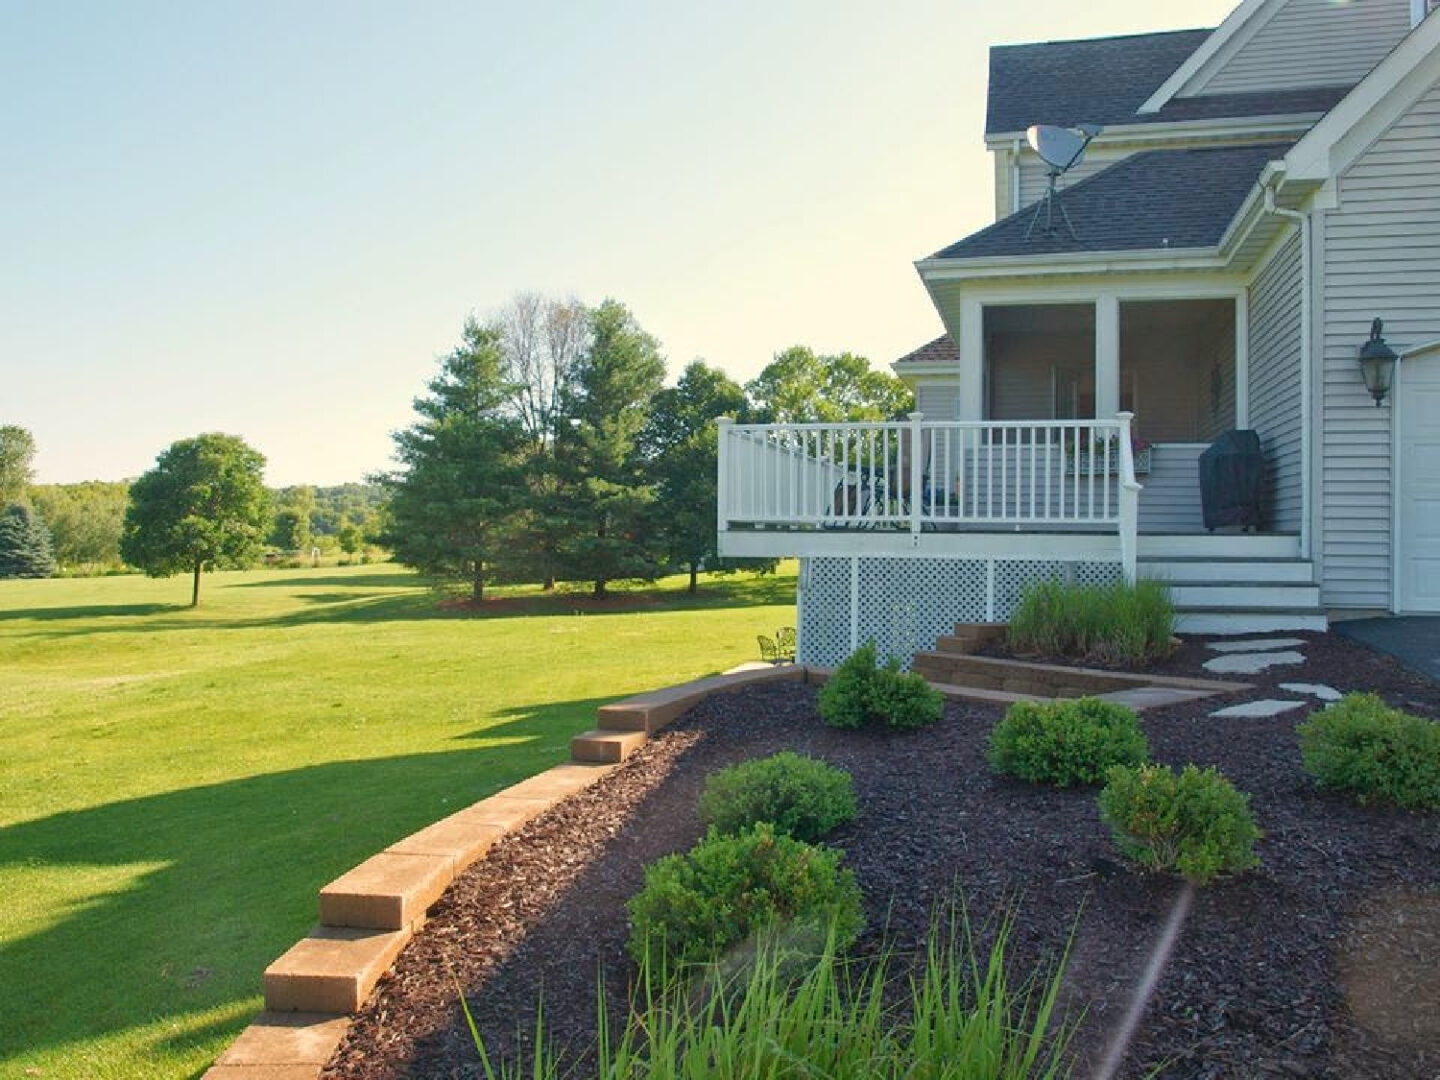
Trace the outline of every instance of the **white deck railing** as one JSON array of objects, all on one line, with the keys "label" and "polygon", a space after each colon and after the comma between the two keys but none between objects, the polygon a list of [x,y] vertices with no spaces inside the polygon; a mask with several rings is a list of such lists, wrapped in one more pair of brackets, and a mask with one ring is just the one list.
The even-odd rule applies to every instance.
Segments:
[{"label": "white deck railing", "polygon": [[1020,532],[1077,529],[1116,532],[1127,579],[1133,580],[1139,485],[1136,481],[1131,441],[1131,414],[1121,413],[1115,419],[1005,422],[932,422],[913,412],[907,421],[885,423],[740,425],[720,419],[718,507],[720,528],[908,529],[915,535],[932,528],[1010,528]]}]

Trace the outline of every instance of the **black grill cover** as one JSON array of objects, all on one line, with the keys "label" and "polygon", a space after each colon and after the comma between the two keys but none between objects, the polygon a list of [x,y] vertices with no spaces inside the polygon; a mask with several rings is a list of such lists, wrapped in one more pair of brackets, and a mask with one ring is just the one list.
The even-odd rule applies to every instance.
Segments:
[{"label": "black grill cover", "polygon": [[1254,430],[1231,430],[1221,435],[1199,457],[1199,470],[1204,526],[1207,530],[1229,525],[1256,528],[1260,527],[1264,481],[1264,464],[1259,436]]}]

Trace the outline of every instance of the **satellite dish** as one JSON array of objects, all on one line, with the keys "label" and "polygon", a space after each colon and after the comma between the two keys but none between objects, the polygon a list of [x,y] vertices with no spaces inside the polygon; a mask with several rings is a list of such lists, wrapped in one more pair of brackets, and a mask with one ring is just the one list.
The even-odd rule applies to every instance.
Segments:
[{"label": "satellite dish", "polygon": [[1031,125],[1025,133],[1029,145],[1047,165],[1048,185],[1046,194],[1039,204],[1023,239],[1028,241],[1042,212],[1046,215],[1046,234],[1054,235],[1054,209],[1058,205],[1063,219],[1073,238],[1077,239],[1074,228],[1063,205],[1058,202],[1057,184],[1058,178],[1082,162],[1087,145],[1104,129],[1098,124],[1081,123],[1072,128],[1049,125]]}]

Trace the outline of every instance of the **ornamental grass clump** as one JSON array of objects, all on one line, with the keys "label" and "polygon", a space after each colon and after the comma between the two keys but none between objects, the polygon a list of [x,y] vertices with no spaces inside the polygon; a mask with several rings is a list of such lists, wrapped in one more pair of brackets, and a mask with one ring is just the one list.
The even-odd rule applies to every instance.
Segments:
[{"label": "ornamental grass clump", "polygon": [[1352,693],[1297,726],[1304,768],[1324,787],[1347,792],[1361,804],[1388,803],[1409,809],[1440,810],[1440,724],[1387,706],[1376,694]]},{"label": "ornamental grass clump", "polygon": [[[1072,1075],[1070,1046],[1078,1025],[1059,1013],[1058,998],[1067,957],[1018,972],[1008,955],[1015,920],[1002,921],[987,950],[981,950],[962,916],[936,919],[921,955],[913,960],[886,944],[875,958],[846,959],[833,931],[824,941],[818,957],[802,976],[795,977],[784,953],[767,944],[740,974],[709,968],[698,978],[657,978],[644,966],[622,1030],[613,1031],[602,980],[598,989],[595,1067],[585,1073],[600,1080],[675,1080],[711,1077],[850,1080],[1056,1080]],[[464,995],[460,1003],[487,1080],[555,1080],[578,1073],[545,1032],[543,1014],[538,1014],[528,1059],[492,1062]]]},{"label": "ornamental grass clump", "polygon": [[1088,586],[1047,582],[1027,586],[1009,621],[1007,640],[1012,651],[1086,659],[1110,663],[1145,663],[1168,655],[1173,650],[1174,612],[1168,588],[1162,581],[1140,580],[1131,585],[1122,582],[1107,586]]},{"label": "ornamental grass clump", "polygon": [[798,955],[817,956],[830,930],[839,949],[849,948],[862,929],[861,894],[852,872],[840,866],[841,853],[799,841],[762,822],[729,836],[714,829],[688,853],[667,856],[648,866],[642,890],[627,903],[632,927],[628,949],[635,960],[671,968],[720,960],[733,950],[747,951],[766,941],[786,942],[784,948]]},{"label": "ornamental grass clump", "polygon": [[859,648],[839,666],[818,694],[817,707],[823,721],[833,727],[852,728],[873,725],[902,729],[912,729],[937,722],[943,714],[944,698],[918,674],[902,672],[899,658],[890,657],[884,666],[878,666],[876,649],[872,641]]},{"label": "ornamental grass clump", "polygon": [[1117,765],[1141,765],[1148,757],[1148,745],[1135,712],[1127,707],[1089,698],[1051,702],[1018,702],[1010,706],[1004,718],[992,729],[987,746],[987,760],[994,772],[1061,787],[1103,782],[1109,769]]},{"label": "ornamental grass clump", "polygon": [[1178,873],[1196,885],[1205,885],[1221,873],[1237,873],[1257,865],[1254,845],[1261,835],[1249,810],[1249,796],[1238,790],[1214,768],[1201,769],[1191,763],[1178,776],[1167,766],[1113,767],[1098,800],[1102,819],[1111,829],[1117,844],[1125,855],[1148,870]]},{"label": "ornamental grass clump", "polygon": [[763,759],[748,761],[721,770],[708,777],[698,805],[701,822],[723,833],[732,834],[763,821],[772,824],[777,831],[806,842],[817,842],[838,826],[853,819],[859,809],[850,774],[818,760],[785,751]]}]

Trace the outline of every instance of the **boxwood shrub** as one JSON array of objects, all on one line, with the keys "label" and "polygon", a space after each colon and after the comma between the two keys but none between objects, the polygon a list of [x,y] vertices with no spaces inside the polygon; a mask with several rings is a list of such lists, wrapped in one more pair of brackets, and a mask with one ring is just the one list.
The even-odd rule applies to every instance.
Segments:
[{"label": "boxwood shrub", "polygon": [[1177,872],[1196,884],[1205,885],[1218,874],[1240,872],[1257,864],[1254,846],[1260,834],[1251,814],[1248,795],[1239,791],[1214,768],[1201,769],[1188,764],[1178,776],[1168,766],[1114,767],[1098,799],[1102,819],[1110,827],[1119,848],[1128,857],[1149,870]]},{"label": "boxwood shrub", "polygon": [[938,721],[943,714],[944,698],[918,674],[902,672],[899,658],[890,657],[884,666],[878,666],[875,645],[871,642],[859,648],[839,666],[822,688],[818,697],[818,710],[823,720],[833,727],[856,728],[867,725],[882,725],[900,729],[918,728]]},{"label": "boxwood shrub", "polygon": [[1347,792],[1362,804],[1389,803],[1411,809],[1440,809],[1440,724],[1387,706],[1376,694],[1351,693],[1298,726],[1303,765],[1322,786]]},{"label": "boxwood shrub", "polygon": [[784,941],[788,949],[817,956],[825,944],[828,930],[839,950],[851,946],[862,928],[861,894],[852,872],[840,866],[840,852],[807,844],[778,832],[768,823],[760,823],[730,836],[713,829],[689,853],[666,856],[647,868],[643,889],[627,903],[632,927],[628,948],[634,960],[656,971],[685,964],[721,960],[729,951],[764,941]]},{"label": "boxwood shrub", "polygon": [[723,833],[734,833],[760,822],[769,822],[779,832],[813,843],[855,816],[858,806],[850,774],[821,761],[786,751],[767,758],[749,761],[722,769],[708,777],[698,805],[701,821]]},{"label": "boxwood shrub", "polygon": [[1138,765],[1148,758],[1148,745],[1133,709],[1088,697],[1051,703],[1018,702],[1010,706],[1004,718],[992,729],[987,748],[987,759],[993,771],[1031,781],[1065,787],[1103,782],[1109,768],[1118,765]]}]

